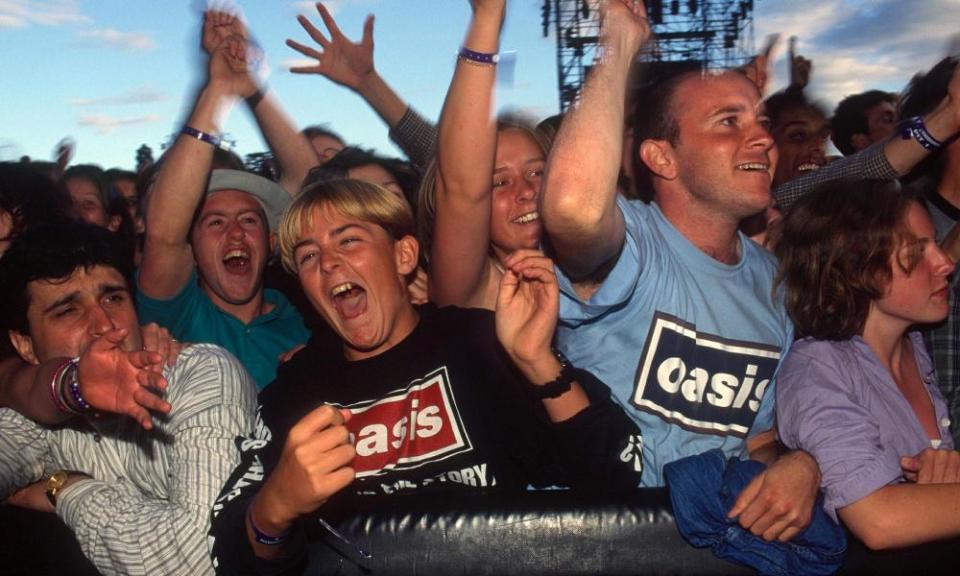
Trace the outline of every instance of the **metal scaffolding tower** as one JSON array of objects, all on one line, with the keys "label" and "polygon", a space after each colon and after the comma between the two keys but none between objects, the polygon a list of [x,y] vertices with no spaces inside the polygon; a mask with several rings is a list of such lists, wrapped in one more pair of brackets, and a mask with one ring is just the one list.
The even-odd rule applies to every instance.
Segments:
[{"label": "metal scaffolding tower", "polygon": [[[743,65],[753,54],[753,0],[645,0],[655,40],[650,45],[644,58],[653,61],[676,61],[699,60],[709,69]],[[566,111],[576,100],[595,57],[599,39],[600,26],[596,0],[543,0],[542,9],[543,36],[548,36],[552,28],[556,36],[559,92],[561,111]]]}]

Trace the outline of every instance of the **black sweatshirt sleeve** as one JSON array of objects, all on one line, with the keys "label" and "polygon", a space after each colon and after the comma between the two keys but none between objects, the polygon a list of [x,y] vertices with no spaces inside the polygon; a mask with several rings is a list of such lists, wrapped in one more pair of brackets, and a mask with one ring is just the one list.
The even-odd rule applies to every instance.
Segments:
[{"label": "black sweatshirt sleeve", "polygon": [[251,436],[236,439],[242,460],[225,485],[213,508],[210,535],[211,556],[218,575],[275,575],[302,574],[306,561],[306,545],[302,531],[296,524],[289,539],[284,545],[284,555],[276,561],[266,561],[256,557],[247,536],[245,522],[247,507],[262,486],[269,473],[265,463],[276,462],[275,452],[279,454],[286,437],[276,438],[262,420],[262,406],[258,413],[256,428]]},{"label": "black sweatshirt sleeve", "polygon": [[599,491],[606,493],[631,491],[639,487],[642,469],[641,444],[641,431],[637,425],[611,397],[609,388],[587,370],[577,369],[577,381],[585,391],[591,405],[570,419],[553,425],[558,457],[571,487],[586,491]]}]

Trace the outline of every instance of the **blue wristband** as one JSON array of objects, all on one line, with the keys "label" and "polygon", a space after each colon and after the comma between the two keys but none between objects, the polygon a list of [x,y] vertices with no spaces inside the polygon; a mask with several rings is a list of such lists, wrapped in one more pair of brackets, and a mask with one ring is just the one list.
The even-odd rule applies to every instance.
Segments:
[{"label": "blue wristband", "polygon": [[184,126],[181,132],[183,134],[197,139],[217,148],[225,150],[229,150],[229,146],[219,137],[196,129],[189,126]]},{"label": "blue wristband", "polygon": [[921,116],[916,116],[906,121],[901,131],[901,136],[903,140],[913,139],[917,141],[922,147],[929,151],[934,152],[939,150],[943,147],[943,143],[935,138],[927,129]]},{"label": "blue wristband", "polygon": [[279,535],[272,535],[262,532],[256,525],[253,520],[250,505],[247,508],[247,518],[255,538],[258,543],[269,546],[275,546],[284,543],[288,538],[291,532],[288,530]]},{"label": "blue wristband", "polygon": [[462,46],[459,51],[458,57],[468,62],[483,65],[496,65],[499,60],[499,53],[486,53],[474,51]]}]

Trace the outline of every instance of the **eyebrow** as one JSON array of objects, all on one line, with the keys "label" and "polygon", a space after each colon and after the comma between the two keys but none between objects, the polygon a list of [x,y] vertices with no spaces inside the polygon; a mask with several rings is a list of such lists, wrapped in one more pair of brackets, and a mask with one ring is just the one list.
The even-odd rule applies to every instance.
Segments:
[{"label": "eyebrow", "polygon": [[746,107],[742,105],[729,105],[720,108],[716,110],[709,115],[709,118],[714,118],[714,117],[728,114],[733,113],[742,113],[746,111]]},{"label": "eyebrow", "polygon": [[[75,302],[80,297],[81,291],[76,290],[60,298],[45,308],[43,312],[47,313],[65,305]],[[98,298],[119,292],[129,293],[128,287],[118,284],[100,284],[98,292]]]},{"label": "eyebrow", "polygon": [[[334,238],[346,232],[353,227],[367,232],[366,228],[359,224],[355,223],[349,223],[332,230],[328,235],[329,237]],[[304,238],[294,244],[293,249],[294,252],[301,247],[308,244],[317,244],[312,238]]]}]

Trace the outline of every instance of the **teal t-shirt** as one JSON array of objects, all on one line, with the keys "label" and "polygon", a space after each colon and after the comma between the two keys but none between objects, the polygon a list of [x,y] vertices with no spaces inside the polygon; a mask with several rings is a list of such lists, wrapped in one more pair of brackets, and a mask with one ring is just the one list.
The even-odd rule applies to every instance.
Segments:
[{"label": "teal t-shirt", "polygon": [[238,358],[257,384],[258,391],[262,389],[275,379],[279,356],[296,346],[305,343],[310,335],[299,314],[282,293],[269,289],[264,290],[264,300],[273,305],[271,311],[246,324],[230,314],[216,307],[199,285],[195,270],[183,289],[171,299],[159,300],[148,297],[137,287],[136,299],[140,321],[144,323],[154,322],[167,328],[178,340],[195,343],[203,342],[216,344],[225,348]]}]

